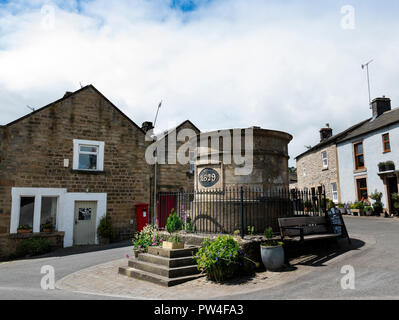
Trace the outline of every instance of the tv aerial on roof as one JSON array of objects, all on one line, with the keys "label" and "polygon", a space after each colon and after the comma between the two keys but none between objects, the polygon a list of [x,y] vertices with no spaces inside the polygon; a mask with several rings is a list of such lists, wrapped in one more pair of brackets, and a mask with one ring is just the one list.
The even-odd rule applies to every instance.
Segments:
[{"label": "tv aerial on roof", "polygon": [[373,63],[373,59],[371,60],[370,61],[366,63],[361,65],[362,69],[364,70],[366,67],[367,73],[368,90],[369,98],[369,104],[371,109],[371,94],[370,87],[369,70],[369,65],[372,61]]}]

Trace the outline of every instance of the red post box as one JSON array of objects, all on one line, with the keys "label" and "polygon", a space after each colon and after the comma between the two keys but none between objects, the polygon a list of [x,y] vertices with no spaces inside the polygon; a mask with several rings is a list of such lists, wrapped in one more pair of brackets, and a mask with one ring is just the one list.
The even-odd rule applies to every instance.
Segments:
[{"label": "red post box", "polygon": [[149,220],[148,204],[144,203],[141,203],[136,205],[137,223],[137,232],[141,232],[144,227],[148,224]]}]

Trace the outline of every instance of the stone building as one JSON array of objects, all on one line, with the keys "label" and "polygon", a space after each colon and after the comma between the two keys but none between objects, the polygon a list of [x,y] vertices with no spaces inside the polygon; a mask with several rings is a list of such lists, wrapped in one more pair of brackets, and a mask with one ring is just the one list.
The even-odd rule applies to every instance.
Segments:
[{"label": "stone building", "polygon": [[326,197],[337,203],[341,201],[340,192],[338,160],[337,149],[336,144],[337,140],[341,138],[362,124],[360,123],[336,135],[333,135],[333,131],[327,123],[324,128],[320,129],[320,143],[312,147],[296,157],[297,173],[297,188],[306,191],[313,193],[311,194],[321,193],[324,186],[326,193]]},{"label": "stone building", "polygon": [[[93,86],[89,85],[73,93],[68,92],[60,99],[4,126],[0,126],[0,256],[5,256],[14,251],[19,240],[29,237],[46,237],[61,246],[98,243],[96,231],[101,218],[106,216],[111,219],[115,233],[115,240],[131,238],[138,228],[139,207],[151,205],[153,200],[154,166],[147,162],[145,154],[152,141],[146,138],[146,133],[153,125],[146,121],[141,128],[123,113]],[[182,165],[165,163],[158,165],[158,191],[177,191],[182,188],[192,188],[194,179],[190,169],[190,163]],[[166,139],[172,134],[180,132],[189,127],[195,134],[200,131],[188,120],[168,132]],[[31,232],[27,234],[21,234],[17,231],[22,225]],[[42,232],[49,223],[56,232]],[[144,210],[143,215],[148,223],[148,216]],[[178,142],[177,148],[185,142]]]},{"label": "stone building", "polygon": [[68,92],[60,99],[0,128],[0,255],[5,255],[12,251],[18,237],[17,231],[22,224],[34,233],[46,236],[42,231],[45,224],[52,224],[63,240],[64,245],[97,243],[96,229],[101,218],[106,215],[111,218],[117,239],[130,238],[136,229],[136,203],[149,203],[151,171],[143,156],[147,145],[144,131],[125,115],[93,86],[89,85],[73,93]]},{"label": "stone building", "polygon": [[[154,195],[150,198],[150,221],[162,228],[164,227],[172,208],[176,209],[179,205],[178,192],[186,192],[192,190],[194,185],[194,150],[190,145],[190,138],[200,133],[200,131],[191,121],[187,120],[177,126],[166,131],[154,137],[154,146],[156,146],[157,159],[156,164],[151,166],[152,177],[154,177],[156,172],[156,183],[151,178],[151,194],[156,187],[156,210],[154,207]],[[143,124],[144,131],[148,131],[152,129],[152,123]],[[181,152],[185,159],[179,159],[179,152]]]}]

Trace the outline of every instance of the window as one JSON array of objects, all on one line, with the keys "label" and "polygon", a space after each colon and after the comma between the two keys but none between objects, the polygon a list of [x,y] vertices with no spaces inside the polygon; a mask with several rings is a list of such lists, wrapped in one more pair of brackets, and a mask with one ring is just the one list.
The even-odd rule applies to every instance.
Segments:
[{"label": "window", "polygon": [[34,206],[35,198],[35,197],[21,197],[20,200],[20,209],[19,226],[25,226],[31,228],[29,229],[33,229]]},{"label": "window", "polygon": [[303,176],[306,176],[306,170],[305,163],[302,163],[302,166]]},{"label": "window", "polygon": [[328,168],[328,164],[327,151],[324,151],[321,153],[322,157],[322,163],[323,169],[324,169]]},{"label": "window", "polygon": [[383,152],[386,153],[391,151],[390,142],[390,140],[389,133],[382,135],[383,148]]},{"label": "window", "polygon": [[43,196],[42,199],[41,209],[40,224],[41,232],[45,225],[51,224],[55,230],[56,226],[57,204],[57,197],[47,197]]},{"label": "window", "polygon": [[363,199],[368,199],[367,181],[367,179],[366,178],[362,178],[356,180],[357,187],[358,201],[360,201]]},{"label": "window", "polygon": [[354,145],[355,164],[355,166],[356,170],[364,168],[364,160],[363,147],[363,143],[361,142]]},{"label": "window", "polygon": [[103,171],[104,167],[104,142],[95,141],[79,140],[73,140],[74,147],[73,164],[73,169],[76,170],[99,171]]},{"label": "window", "polygon": [[332,192],[332,194],[333,202],[337,203],[338,201],[338,196],[337,183],[335,182],[331,184]]}]

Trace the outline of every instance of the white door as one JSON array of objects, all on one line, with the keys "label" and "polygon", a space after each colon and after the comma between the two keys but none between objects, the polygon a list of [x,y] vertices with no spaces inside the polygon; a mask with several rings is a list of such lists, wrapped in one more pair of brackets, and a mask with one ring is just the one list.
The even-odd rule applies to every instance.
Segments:
[{"label": "white door", "polygon": [[75,201],[75,211],[74,218],[75,216],[74,233],[74,245],[80,245],[95,244],[96,228],[96,221],[97,201]]}]

